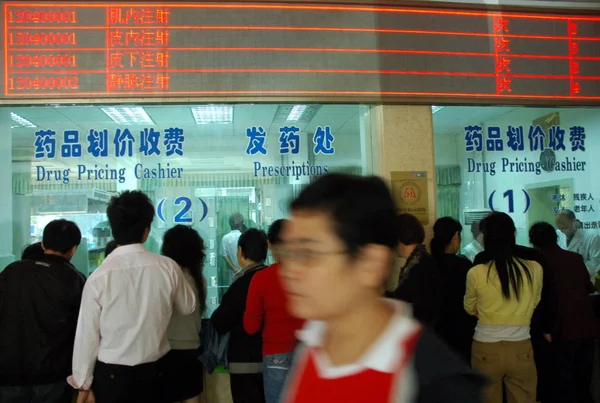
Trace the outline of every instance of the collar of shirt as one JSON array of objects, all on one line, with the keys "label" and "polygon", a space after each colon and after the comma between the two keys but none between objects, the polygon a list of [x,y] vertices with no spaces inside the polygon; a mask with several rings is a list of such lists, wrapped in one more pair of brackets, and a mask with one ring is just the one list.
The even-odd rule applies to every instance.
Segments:
[{"label": "collar of shirt", "polygon": [[[381,372],[392,373],[396,370],[397,364],[406,352],[401,349],[401,341],[420,329],[421,325],[413,319],[410,306],[406,303],[386,299],[385,301],[394,307],[395,313],[384,331],[375,342],[356,363],[335,368],[331,366],[328,359],[323,354],[319,354],[319,366],[332,377],[348,375],[368,368]],[[326,323],[321,321],[309,321],[302,330],[298,332],[297,336],[306,346],[314,348],[322,346],[324,334],[326,329]]]},{"label": "collar of shirt", "polygon": [[142,252],[146,252],[148,251],[146,247],[142,244],[141,243],[137,243],[135,244],[131,244],[127,245],[119,246],[105,259],[107,260],[111,258],[111,257],[123,255],[129,253]]}]

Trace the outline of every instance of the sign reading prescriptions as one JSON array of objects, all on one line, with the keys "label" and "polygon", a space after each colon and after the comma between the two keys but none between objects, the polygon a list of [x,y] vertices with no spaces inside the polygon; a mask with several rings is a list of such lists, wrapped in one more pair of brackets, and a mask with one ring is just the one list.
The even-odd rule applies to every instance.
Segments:
[{"label": "sign reading prescriptions", "polygon": [[148,98],[197,96],[208,97],[236,96],[294,98],[305,96],[313,99],[338,97],[348,99],[415,97],[455,100],[482,99],[492,103],[528,99],[571,103],[600,100],[600,16],[541,14],[341,5],[213,3],[123,3],[59,2],[4,2],[4,89],[3,98],[111,98],[141,96]]}]

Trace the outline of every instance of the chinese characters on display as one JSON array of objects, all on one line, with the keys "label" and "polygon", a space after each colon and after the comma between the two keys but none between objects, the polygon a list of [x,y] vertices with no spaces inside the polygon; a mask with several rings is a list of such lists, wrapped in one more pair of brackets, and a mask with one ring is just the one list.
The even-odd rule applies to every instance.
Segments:
[{"label": "chinese characters on display", "polygon": [[[302,135],[299,128],[294,126],[290,127],[286,126],[279,129],[279,153],[283,155],[288,154],[297,156],[300,152],[300,147]],[[336,152],[333,144],[335,138],[331,130],[330,126],[318,126],[312,136],[313,148],[314,154],[332,155]],[[246,135],[248,139],[248,144],[246,150],[246,155],[255,155],[260,154],[265,155],[269,152],[266,147],[267,133],[263,127],[251,127],[246,130]]]},{"label": "chinese characters on display", "polygon": [[82,137],[84,137],[87,144],[86,150],[88,154],[96,158],[109,156],[112,147],[114,157],[132,157],[136,149],[143,156],[160,156],[164,150],[166,156],[183,156],[183,147],[185,138],[183,128],[166,128],[163,133],[153,128],[146,128],[140,131],[137,139],[128,128],[117,128],[109,140],[109,130],[105,129],[99,130],[91,129],[87,135],[81,136],[79,130],[65,130],[62,134],[62,145],[60,149],[60,154],[57,154],[57,133],[52,130],[42,130],[35,132],[34,149],[34,155],[36,159],[46,158],[52,159],[58,156],[63,158],[82,157]]},{"label": "chinese characters on display", "polygon": [[480,125],[471,125],[464,128],[465,151],[470,152],[481,152],[485,150],[489,152],[502,151],[509,149],[513,151],[543,151],[548,148],[554,151],[586,151],[585,145],[586,135],[585,128],[580,126],[573,126],[566,130],[558,126],[551,126],[546,133],[540,125],[532,125],[527,128],[520,126],[515,126],[509,125],[506,129],[496,126],[490,126],[485,129]]}]

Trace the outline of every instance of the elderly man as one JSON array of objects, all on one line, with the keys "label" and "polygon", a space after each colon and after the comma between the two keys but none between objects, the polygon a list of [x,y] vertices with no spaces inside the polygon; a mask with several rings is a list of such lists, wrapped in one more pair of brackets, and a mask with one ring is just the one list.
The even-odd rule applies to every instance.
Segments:
[{"label": "elderly man", "polygon": [[585,262],[588,272],[593,284],[600,268],[600,238],[595,230],[589,230],[581,228],[581,224],[574,214],[571,210],[565,210],[556,216],[556,226],[564,235],[560,246],[564,249],[574,252],[582,256]]}]

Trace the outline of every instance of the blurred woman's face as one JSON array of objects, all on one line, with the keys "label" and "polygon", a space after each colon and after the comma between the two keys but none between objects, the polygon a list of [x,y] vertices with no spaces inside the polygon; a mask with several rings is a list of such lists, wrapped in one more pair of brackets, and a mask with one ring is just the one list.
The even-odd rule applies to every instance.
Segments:
[{"label": "blurred woman's face", "polygon": [[449,253],[454,254],[458,253],[460,249],[461,243],[462,241],[460,232],[456,232],[452,238],[450,243],[449,246]]}]

